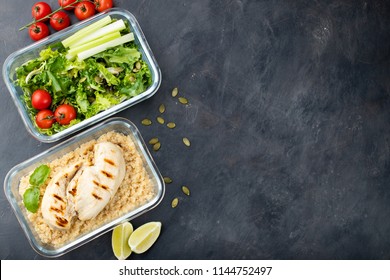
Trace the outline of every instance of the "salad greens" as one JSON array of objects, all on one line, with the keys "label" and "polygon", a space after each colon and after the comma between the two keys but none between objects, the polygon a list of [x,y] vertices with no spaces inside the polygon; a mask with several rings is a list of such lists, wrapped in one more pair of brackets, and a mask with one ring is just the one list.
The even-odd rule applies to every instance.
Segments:
[{"label": "salad greens", "polygon": [[[31,105],[31,94],[38,89],[43,89],[49,92],[52,98],[52,103],[49,109],[53,111],[61,104],[69,104],[77,109],[77,118],[71,121],[70,125],[61,125],[55,122],[50,129],[37,129],[48,136],[54,134],[95,115],[102,111],[133,97],[143,92],[151,85],[152,81],[150,70],[134,42],[124,39],[129,38],[134,38],[127,25],[125,29],[120,31],[122,36],[118,38],[118,30],[114,29],[115,35],[111,33],[101,33],[109,39],[105,40],[102,36],[95,41],[85,42],[94,48],[99,48],[96,43],[100,41],[106,50],[90,52],[91,56],[80,59],[76,57],[77,47],[85,53],[85,48],[78,46],[68,48],[61,44],[47,48],[41,51],[39,57],[25,63],[16,69],[16,85],[20,86],[24,92],[23,99],[33,122],[38,111]],[[123,40],[121,44],[116,46],[111,45],[119,40]],[[96,28],[91,30],[96,32]]]},{"label": "salad greens", "polygon": [[47,179],[50,173],[50,168],[46,165],[40,165],[40,166],[36,168],[30,177],[29,182],[31,186],[27,189],[26,190],[23,196],[23,202],[27,210],[33,213],[36,213],[38,209],[39,205],[40,193],[40,189],[41,185],[43,185]]}]

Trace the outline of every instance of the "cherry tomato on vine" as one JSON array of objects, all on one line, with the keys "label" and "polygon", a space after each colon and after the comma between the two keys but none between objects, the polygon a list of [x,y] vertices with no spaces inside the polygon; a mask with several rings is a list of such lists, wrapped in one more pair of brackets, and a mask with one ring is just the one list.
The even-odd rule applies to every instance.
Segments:
[{"label": "cherry tomato on vine", "polygon": [[[48,15],[52,12],[50,5],[45,2],[36,2],[32,7],[32,16],[35,20],[39,20]],[[42,21],[46,21],[50,18],[48,18]]]},{"label": "cherry tomato on vine", "polygon": [[63,105],[58,106],[54,113],[54,115],[56,119],[57,122],[62,125],[68,125],[72,120],[76,118],[77,114],[75,108],[72,106],[67,104],[63,104]]},{"label": "cherry tomato on vine", "polygon": [[76,5],[68,6],[76,2],[78,0],[58,0],[58,4],[62,7],[70,6],[66,8],[63,9],[68,10],[72,10],[74,9]]},{"label": "cherry tomato on vine", "polygon": [[45,23],[41,22],[37,22],[37,23],[32,24],[29,29],[29,34],[32,40],[37,41],[42,39],[48,36],[50,32],[48,27]]},{"label": "cherry tomato on vine", "polygon": [[55,121],[54,115],[52,111],[48,109],[46,109],[38,112],[35,119],[36,123],[39,128],[46,129],[51,128],[53,124]]},{"label": "cherry tomato on vine", "polygon": [[92,3],[87,1],[83,1],[79,3],[78,3],[76,7],[74,12],[76,17],[80,20],[83,20],[88,18],[94,15],[95,13],[95,5]]},{"label": "cherry tomato on vine", "polygon": [[66,12],[62,11],[58,11],[51,16],[50,20],[50,24],[53,28],[54,29],[58,31],[63,29],[69,26],[70,24],[70,18]]},{"label": "cherry tomato on vine", "polygon": [[41,110],[49,108],[51,104],[52,100],[51,96],[48,91],[41,89],[37,89],[39,90],[34,91],[32,95],[31,100],[32,106],[36,109]]},{"label": "cherry tomato on vine", "polygon": [[113,0],[96,0],[94,1],[95,3],[96,9],[99,13],[100,12],[104,11],[113,7]]}]

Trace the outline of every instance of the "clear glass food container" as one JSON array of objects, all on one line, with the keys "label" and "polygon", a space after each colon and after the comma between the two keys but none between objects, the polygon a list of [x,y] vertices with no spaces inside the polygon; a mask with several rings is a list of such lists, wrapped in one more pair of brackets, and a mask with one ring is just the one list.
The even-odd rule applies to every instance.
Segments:
[{"label": "clear glass food container", "polygon": [[[32,136],[42,142],[49,143],[57,141],[84,128],[115,114],[154,95],[158,89],[161,83],[161,71],[155,59],[143,33],[136,19],[131,13],[126,10],[118,8],[113,8],[88,19],[73,25],[46,38],[11,54],[4,62],[2,72],[4,81],[10,93],[25,126]],[[39,132],[29,115],[26,106],[22,100],[23,90],[12,82],[16,79],[15,69],[30,60],[39,57],[40,51],[63,40],[79,30],[107,16],[108,15],[115,19],[122,19],[129,24],[131,30],[134,34],[134,40],[142,54],[142,58],[147,64],[151,72],[152,80],[151,86],[144,92],[121,103],[116,105],[62,131],[49,136]]]},{"label": "clear glass food container", "polygon": [[[4,183],[4,190],[7,198],[29,242],[34,250],[45,257],[58,257],[90,241],[111,230],[122,222],[127,221],[147,212],[157,206],[161,201],[165,192],[165,184],[160,173],[139,132],[135,125],[126,119],[120,118],[110,118],[83,132],[15,166],[7,173]],[[82,144],[97,138],[110,131],[118,132],[130,136],[135,145],[137,150],[141,157],[145,168],[152,183],[154,190],[154,196],[147,202],[115,219],[107,221],[98,228],[85,233],[70,240],[61,247],[55,248],[54,246],[43,243],[39,237],[32,223],[28,218],[28,214],[23,204],[23,199],[19,192],[20,179],[29,174],[40,165],[61,157],[77,148]]]}]

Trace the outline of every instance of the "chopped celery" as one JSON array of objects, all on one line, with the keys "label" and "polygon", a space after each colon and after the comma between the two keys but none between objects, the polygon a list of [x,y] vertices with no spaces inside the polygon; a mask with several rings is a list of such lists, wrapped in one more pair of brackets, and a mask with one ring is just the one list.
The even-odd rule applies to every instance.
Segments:
[{"label": "chopped celery", "polygon": [[83,60],[96,54],[104,51],[110,48],[115,47],[134,40],[134,36],[133,32],[128,34],[122,36],[122,37],[114,39],[110,41],[89,49],[85,51],[78,53],[77,56],[79,60]]},{"label": "chopped celery", "polygon": [[65,39],[61,42],[64,47],[68,47],[77,42],[82,38],[90,34],[112,22],[112,20],[110,16],[106,16],[100,20],[80,30],[71,36]]},{"label": "chopped celery", "polygon": [[112,23],[99,29],[94,31],[94,32],[87,35],[82,38],[68,47],[71,49],[82,45],[91,41],[109,34],[118,31],[120,31],[126,28],[126,26],[123,20],[119,20],[117,21]]},{"label": "chopped celery", "polygon": [[121,37],[121,35],[119,31],[115,31],[117,32],[112,33],[84,44],[77,47],[71,48],[69,49],[68,53],[70,57],[72,57],[83,51],[85,51],[89,49],[97,46],[117,38]]}]

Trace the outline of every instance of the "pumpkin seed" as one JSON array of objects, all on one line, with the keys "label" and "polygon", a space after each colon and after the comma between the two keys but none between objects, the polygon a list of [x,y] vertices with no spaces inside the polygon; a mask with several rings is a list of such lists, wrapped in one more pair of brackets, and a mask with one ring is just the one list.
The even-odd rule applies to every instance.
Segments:
[{"label": "pumpkin seed", "polygon": [[165,105],[163,104],[162,103],[159,107],[159,111],[162,115],[165,111]]},{"label": "pumpkin seed", "polygon": [[179,102],[183,104],[188,104],[188,102],[187,98],[181,97],[179,97]]},{"label": "pumpkin seed", "polygon": [[160,149],[161,145],[160,141],[159,143],[158,141],[157,143],[153,145],[153,149],[154,151],[158,151]]},{"label": "pumpkin seed", "polygon": [[129,79],[130,82],[132,83],[136,81],[136,76],[135,78],[134,74],[130,74]]},{"label": "pumpkin seed", "polygon": [[148,126],[152,124],[152,121],[149,119],[146,118],[141,121],[142,125]]},{"label": "pumpkin seed", "polygon": [[173,182],[171,178],[169,177],[165,177],[163,178],[165,183],[168,184],[172,183]]},{"label": "pumpkin seed", "polygon": [[171,203],[172,208],[176,208],[179,202],[178,198],[174,198]]},{"label": "pumpkin seed", "polygon": [[178,93],[178,89],[176,86],[172,91],[172,97],[176,97]]},{"label": "pumpkin seed", "polygon": [[99,84],[102,83],[103,79],[101,77],[97,76],[94,77],[95,82]]},{"label": "pumpkin seed", "polygon": [[182,192],[188,196],[190,196],[190,191],[188,187],[184,186],[182,186]]},{"label": "pumpkin seed", "polygon": [[140,70],[141,68],[141,64],[138,60],[135,65],[136,69]]},{"label": "pumpkin seed", "polygon": [[168,124],[167,122],[167,127],[171,129],[175,128],[176,126],[177,125],[173,122],[169,122]]},{"label": "pumpkin seed", "polygon": [[165,123],[165,120],[161,117],[157,117],[157,119],[158,123],[163,124]]},{"label": "pumpkin seed", "polygon": [[183,143],[188,147],[191,145],[190,140],[188,138],[184,137],[183,139]]},{"label": "pumpkin seed", "polygon": [[149,144],[153,145],[159,142],[159,140],[156,136],[155,138],[153,138],[149,140]]}]

